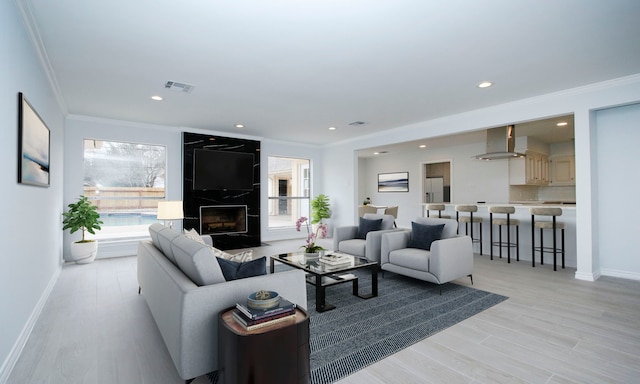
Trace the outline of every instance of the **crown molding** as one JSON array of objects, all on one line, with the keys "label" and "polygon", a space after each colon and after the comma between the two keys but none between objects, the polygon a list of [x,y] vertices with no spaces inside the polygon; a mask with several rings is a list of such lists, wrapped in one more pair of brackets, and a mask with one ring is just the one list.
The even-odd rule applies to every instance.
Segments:
[{"label": "crown molding", "polygon": [[24,22],[25,28],[35,50],[37,56],[41,64],[53,92],[58,105],[64,116],[68,114],[68,109],[61,91],[47,52],[43,42],[29,3],[29,0],[15,0]]}]

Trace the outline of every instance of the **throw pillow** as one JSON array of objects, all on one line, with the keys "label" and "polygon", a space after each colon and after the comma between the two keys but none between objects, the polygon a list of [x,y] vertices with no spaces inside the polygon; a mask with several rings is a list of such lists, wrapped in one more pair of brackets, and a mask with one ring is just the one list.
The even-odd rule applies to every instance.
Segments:
[{"label": "throw pillow", "polygon": [[429,250],[433,241],[441,239],[443,229],[446,224],[432,225],[420,224],[412,221],[412,228],[411,237],[407,247],[410,248],[415,248]]},{"label": "throw pillow", "polygon": [[227,281],[256,276],[265,275],[266,273],[266,256],[262,256],[264,257],[246,262],[237,262],[218,257],[217,259],[226,280]]},{"label": "throw pillow", "polygon": [[202,238],[198,232],[194,229],[193,228],[189,230],[183,229],[183,231],[184,235],[193,240],[198,242],[202,244],[205,244],[204,240]]},{"label": "throw pillow", "polygon": [[367,219],[360,217],[359,220],[359,224],[357,233],[356,237],[360,239],[366,239],[367,232],[373,231],[377,231],[381,229],[382,222],[382,218],[380,219]]},{"label": "throw pillow", "polygon": [[233,254],[223,251],[212,246],[211,248],[213,252],[214,256],[228,260],[239,262],[244,262],[249,261],[253,259],[253,250],[247,250],[243,251]]}]

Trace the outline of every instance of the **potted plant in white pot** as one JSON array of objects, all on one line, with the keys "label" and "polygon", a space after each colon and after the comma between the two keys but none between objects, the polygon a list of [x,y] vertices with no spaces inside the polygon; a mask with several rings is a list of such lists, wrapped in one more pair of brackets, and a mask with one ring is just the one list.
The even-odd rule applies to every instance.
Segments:
[{"label": "potted plant in white pot", "polygon": [[63,230],[69,229],[71,234],[82,229],[82,239],[71,244],[71,255],[75,262],[80,264],[89,263],[95,260],[97,254],[98,244],[97,240],[85,239],[85,231],[95,235],[95,230],[100,230],[103,223],[99,218],[96,206],[91,204],[86,196],[81,195],[77,202],[68,205],[68,211],[63,213]]}]

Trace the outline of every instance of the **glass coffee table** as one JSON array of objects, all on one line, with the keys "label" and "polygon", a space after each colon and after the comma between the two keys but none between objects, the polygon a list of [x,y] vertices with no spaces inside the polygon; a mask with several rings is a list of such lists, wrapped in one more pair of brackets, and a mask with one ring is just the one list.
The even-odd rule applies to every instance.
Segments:
[{"label": "glass coffee table", "polygon": [[[348,282],[352,282],[352,290],[354,295],[364,299],[378,296],[378,284],[377,279],[378,267],[378,263],[370,261],[366,259],[342,253],[332,252],[327,253],[324,257],[309,258],[302,252],[275,255],[270,257],[270,272],[274,274],[274,263],[277,261],[295,268],[303,270],[307,273],[306,282],[316,287],[316,312],[323,312],[336,308],[332,305],[325,302],[325,291],[327,287]],[[358,269],[368,269],[371,273],[371,294],[364,294],[359,293],[357,276],[348,272]]]}]

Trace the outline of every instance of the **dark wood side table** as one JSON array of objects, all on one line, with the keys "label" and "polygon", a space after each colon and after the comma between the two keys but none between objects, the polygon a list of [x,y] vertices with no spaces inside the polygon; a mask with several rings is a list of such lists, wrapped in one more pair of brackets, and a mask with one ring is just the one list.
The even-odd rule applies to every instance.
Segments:
[{"label": "dark wood side table", "polygon": [[309,319],[308,315],[304,310],[296,308],[296,319],[249,331],[245,330],[233,317],[232,313],[234,308],[229,308],[219,313],[218,330],[218,355],[219,377],[223,384],[261,384],[284,383],[306,384],[310,383],[310,372]]}]

